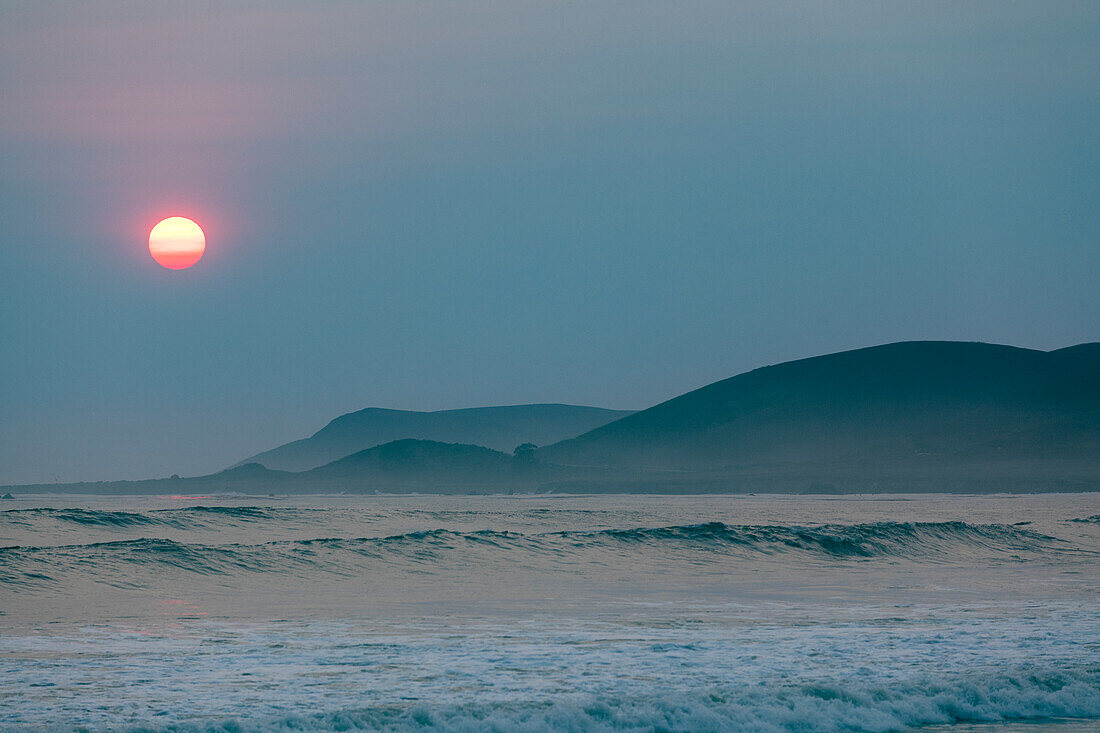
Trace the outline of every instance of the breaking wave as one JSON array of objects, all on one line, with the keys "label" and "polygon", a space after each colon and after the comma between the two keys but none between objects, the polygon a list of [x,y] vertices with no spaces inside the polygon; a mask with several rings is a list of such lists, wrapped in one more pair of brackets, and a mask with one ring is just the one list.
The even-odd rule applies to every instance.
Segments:
[{"label": "breaking wave", "polygon": [[167,523],[145,513],[137,513],[121,511],[108,511],[73,508],[30,508],[0,511],[0,517],[7,522],[25,525],[31,524],[33,519],[48,519],[85,526],[112,527],[129,527],[162,524]]},{"label": "breaking wave", "polygon": [[[658,551],[663,557],[676,552],[701,562],[730,556],[761,557],[794,553],[823,560],[919,559],[923,562],[948,561],[962,555],[1016,559],[1057,551],[1084,552],[1057,538],[1009,525],[954,522],[922,523],[894,522],[823,526],[733,525],[714,523],[648,528],[548,532],[539,534],[493,531],[460,532],[440,529],[373,538],[319,538],[247,544],[200,544],[148,538],[58,546],[12,546],[0,548],[0,583],[37,584],[59,572],[101,570],[124,565],[160,566],[203,575],[302,571],[353,574],[371,559],[422,565],[474,559],[491,563],[598,559],[611,552],[618,558]],[[97,512],[97,521],[135,521],[127,513]],[[233,516],[249,518],[254,508],[238,507]],[[209,511],[201,507],[178,511]]]},{"label": "breaking wave", "polygon": [[772,525],[752,526],[732,526],[717,522],[693,525],[623,530],[606,530],[594,533],[565,532],[560,535],[582,542],[587,538],[598,540],[611,539],[626,543],[667,543],[717,547],[741,547],[764,552],[779,552],[797,550],[834,557],[877,557],[910,556],[914,553],[931,554],[949,551],[960,546],[1003,552],[1025,551],[1053,547],[1061,541],[1033,531],[997,524],[977,525],[954,521],[950,522],[885,522],[850,525],[827,525],[815,527]]}]

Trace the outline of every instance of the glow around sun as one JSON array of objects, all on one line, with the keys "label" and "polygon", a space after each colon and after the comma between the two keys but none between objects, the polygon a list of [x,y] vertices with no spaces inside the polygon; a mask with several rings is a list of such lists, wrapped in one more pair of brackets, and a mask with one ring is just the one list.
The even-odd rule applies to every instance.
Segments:
[{"label": "glow around sun", "polygon": [[184,217],[170,217],[159,222],[151,231],[149,237],[149,251],[154,260],[163,267],[174,270],[184,269],[193,266],[202,258],[206,248],[206,240],[203,230],[193,221]]}]

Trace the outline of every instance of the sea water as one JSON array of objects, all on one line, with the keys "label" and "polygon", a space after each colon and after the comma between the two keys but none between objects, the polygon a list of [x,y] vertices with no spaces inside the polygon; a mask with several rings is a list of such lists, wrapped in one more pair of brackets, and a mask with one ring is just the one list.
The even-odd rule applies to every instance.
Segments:
[{"label": "sea water", "polygon": [[1100,494],[1046,495],[744,496],[536,496],[22,497],[0,507],[0,730],[258,731],[262,730],[649,731],[968,731],[1100,730]]}]

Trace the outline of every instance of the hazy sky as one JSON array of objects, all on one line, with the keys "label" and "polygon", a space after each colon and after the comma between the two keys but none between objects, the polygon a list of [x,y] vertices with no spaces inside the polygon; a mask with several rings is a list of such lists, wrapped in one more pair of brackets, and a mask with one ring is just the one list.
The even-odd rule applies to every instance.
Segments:
[{"label": "hazy sky", "polygon": [[[367,406],[431,409],[538,401],[638,408],[765,363],[885,342],[918,338],[980,340],[1050,349],[1100,337],[1100,2],[1059,3],[505,2],[155,3],[140,1],[0,4],[0,483],[201,474],[317,429],[337,414]],[[154,264],[146,247],[150,226],[168,215],[190,216],[207,230],[207,255],[191,270],[169,271]]]}]

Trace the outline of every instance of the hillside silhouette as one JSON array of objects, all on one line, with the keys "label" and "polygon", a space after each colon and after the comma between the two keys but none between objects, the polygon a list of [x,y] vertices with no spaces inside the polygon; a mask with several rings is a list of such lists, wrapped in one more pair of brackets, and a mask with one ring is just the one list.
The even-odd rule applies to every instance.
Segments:
[{"label": "hillside silhouette", "polygon": [[413,439],[478,445],[509,453],[522,442],[545,445],[578,435],[632,413],[627,411],[561,404],[531,404],[524,405],[474,408],[424,412],[368,408],[337,417],[309,438],[294,441],[248,458],[237,464],[258,463],[272,469],[290,471],[303,471],[318,467],[356,452],[401,439]]},{"label": "hillside silhouette", "polygon": [[979,343],[903,342],[799,360],[753,370],[712,384],[542,448],[515,436],[560,429],[580,417],[600,423],[611,411],[551,404],[425,413],[367,410],[340,417],[311,439],[282,447],[299,458],[340,450],[341,441],[382,435],[379,424],[399,433],[413,428],[491,433],[516,446],[513,454],[464,440],[450,441],[403,437],[346,453],[317,467],[297,472],[274,470],[254,460],[209,476],[128,482],[10,487],[18,491],[74,491],[96,493],[188,493],[224,491],[250,493],[406,491],[465,493],[520,491],[685,493],[698,492],[1092,491],[1100,489],[1100,344],[1093,343],[1047,352]]},{"label": "hillside silhouette", "polygon": [[794,361],[757,369],[695,390],[582,435],[538,450],[539,460],[558,464],[638,471],[686,472],[744,478],[774,476],[839,478],[848,483],[862,472],[868,477],[890,472],[902,481],[907,470],[914,479],[951,475],[970,477],[987,470],[989,477],[1013,478],[1015,469],[1037,477],[1096,475],[1100,460],[1100,343],[1046,352],[980,343],[940,342],[903,342]]}]

